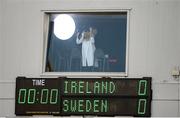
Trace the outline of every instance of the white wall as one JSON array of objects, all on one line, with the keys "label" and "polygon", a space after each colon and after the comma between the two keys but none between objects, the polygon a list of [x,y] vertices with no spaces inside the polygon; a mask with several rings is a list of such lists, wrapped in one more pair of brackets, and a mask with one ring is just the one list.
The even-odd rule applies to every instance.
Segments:
[{"label": "white wall", "polygon": [[[178,44],[180,44],[180,12],[178,12],[178,40],[179,40],[179,43]],[[180,11],[180,2],[178,4],[179,7],[178,8],[179,8],[179,11]],[[179,109],[179,116],[180,116],[180,109]],[[178,52],[180,52],[180,48],[179,48],[179,51]],[[179,66],[180,66],[180,62],[179,62]],[[179,57],[179,60],[180,60],[180,57]],[[180,92],[179,92],[179,95],[180,95]],[[180,102],[179,102],[179,105],[180,105]],[[180,53],[178,55],[180,55]],[[180,89],[180,86],[179,86]],[[180,45],[179,46],[180,47]],[[179,67],[180,68],[180,67]]]},{"label": "white wall", "polygon": [[0,8],[0,18],[2,17],[3,21],[1,25],[0,31],[2,31],[2,39],[0,36],[0,46],[3,50],[0,56],[1,69],[0,74],[0,116],[14,116],[14,100],[15,78],[20,75],[35,77],[39,77],[41,73],[42,55],[42,50],[43,40],[42,35],[43,19],[41,10],[79,9],[107,9],[132,8],[130,19],[130,29],[129,52],[129,77],[153,76],[153,91],[152,116],[180,116],[180,111],[178,111],[179,105],[179,94],[178,89],[180,86],[177,81],[172,78],[170,74],[171,69],[175,66],[180,66],[180,27],[177,26],[180,25],[180,1],[176,0],[98,0],[46,0],[0,0],[2,11]]},{"label": "white wall", "polygon": [[[2,12],[3,14],[2,9],[2,1],[0,1],[0,66],[2,62],[1,58],[2,60],[2,15],[3,17]],[[1,74],[2,70],[2,67],[0,67],[0,80],[1,78],[2,72]]]},{"label": "white wall", "polygon": [[[180,11],[178,15],[179,16],[178,21],[179,21],[178,29],[179,28],[178,32],[179,36],[178,39],[179,39],[179,44],[180,44],[180,33],[179,32],[180,32]],[[179,10],[180,10],[180,1],[178,5],[179,5]],[[179,60],[180,60],[180,57],[179,57]],[[179,51],[180,52],[180,50]],[[179,62],[180,63],[180,62]],[[179,65],[180,65],[180,64]]]}]

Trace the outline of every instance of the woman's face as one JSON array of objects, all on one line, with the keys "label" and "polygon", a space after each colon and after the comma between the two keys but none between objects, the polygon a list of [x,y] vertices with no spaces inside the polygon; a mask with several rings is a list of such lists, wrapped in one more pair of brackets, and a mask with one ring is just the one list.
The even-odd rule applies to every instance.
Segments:
[{"label": "woman's face", "polygon": [[92,35],[96,35],[97,34],[97,30],[92,28],[91,26],[89,29],[89,30],[91,34]]},{"label": "woman's face", "polygon": [[84,32],[84,38],[85,40],[89,40],[90,38],[90,32],[86,31],[88,32]]}]

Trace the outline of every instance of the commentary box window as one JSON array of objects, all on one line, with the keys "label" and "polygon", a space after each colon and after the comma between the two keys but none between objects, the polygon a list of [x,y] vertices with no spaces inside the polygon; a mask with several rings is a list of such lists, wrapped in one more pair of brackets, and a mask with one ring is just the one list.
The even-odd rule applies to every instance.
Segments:
[{"label": "commentary box window", "polygon": [[43,11],[44,15],[44,43],[43,70],[43,74],[48,75],[77,76],[75,75],[84,76],[112,76],[127,76],[128,64],[128,46],[129,14],[129,10],[83,10],[79,11]]}]

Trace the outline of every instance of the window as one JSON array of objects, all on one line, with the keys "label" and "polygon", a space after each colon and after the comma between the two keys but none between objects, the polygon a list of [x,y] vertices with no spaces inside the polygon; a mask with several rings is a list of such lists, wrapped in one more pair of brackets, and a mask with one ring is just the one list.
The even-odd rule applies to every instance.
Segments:
[{"label": "window", "polygon": [[93,11],[67,11],[45,12],[44,38],[44,50],[43,73],[46,74],[57,74],[63,76],[71,76],[75,75],[84,76],[127,76],[128,44],[129,14],[129,10],[99,10]]}]

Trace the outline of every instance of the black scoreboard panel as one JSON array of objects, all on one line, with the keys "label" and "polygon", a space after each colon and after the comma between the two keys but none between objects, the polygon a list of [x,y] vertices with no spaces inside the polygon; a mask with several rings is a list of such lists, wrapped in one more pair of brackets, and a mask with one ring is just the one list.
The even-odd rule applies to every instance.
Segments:
[{"label": "black scoreboard panel", "polygon": [[151,78],[146,77],[144,78],[120,78],[116,79],[108,78],[32,78],[18,77],[16,80],[16,88],[15,115],[58,115],[62,116],[71,115],[82,115],[105,116],[150,116],[151,112],[151,101],[152,97],[151,84]]},{"label": "black scoreboard panel", "polygon": [[76,95],[74,96],[80,95],[93,96],[91,95],[98,96],[128,96],[134,97],[141,96],[145,97],[146,96],[151,96],[151,78],[147,78],[147,77],[145,78],[118,78],[120,79],[103,78],[99,79],[95,78],[72,78],[64,79],[62,86],[63,86],[62,93],[63,91],[64,95],[71,95],[69,96]]},{"label": "black scoreboard panel", "polygon": [[137,98],[120,98],[116,97],[108,98],[102,97],[104,98],[95,97],[97,98],[84,98],[86,97],[81,98],[77,97],[78,98],[70,97],[62,97],[62,105],[61,114],[64,115],[85,115],[104,116],[150,116],[150,108],[151,100],[147,98],[141,98],[143,99]]},{"label": "black scoreboard panel", "polygon": [[16,97],[15,95],[16,100],[15,111],[16,115],[32,115],[36,114],[43,115],[56,115],[60,113],[60,98],[59,100],[60,94],[60,80],[56,78],[25,78],[21,77],[16,79]]}]

